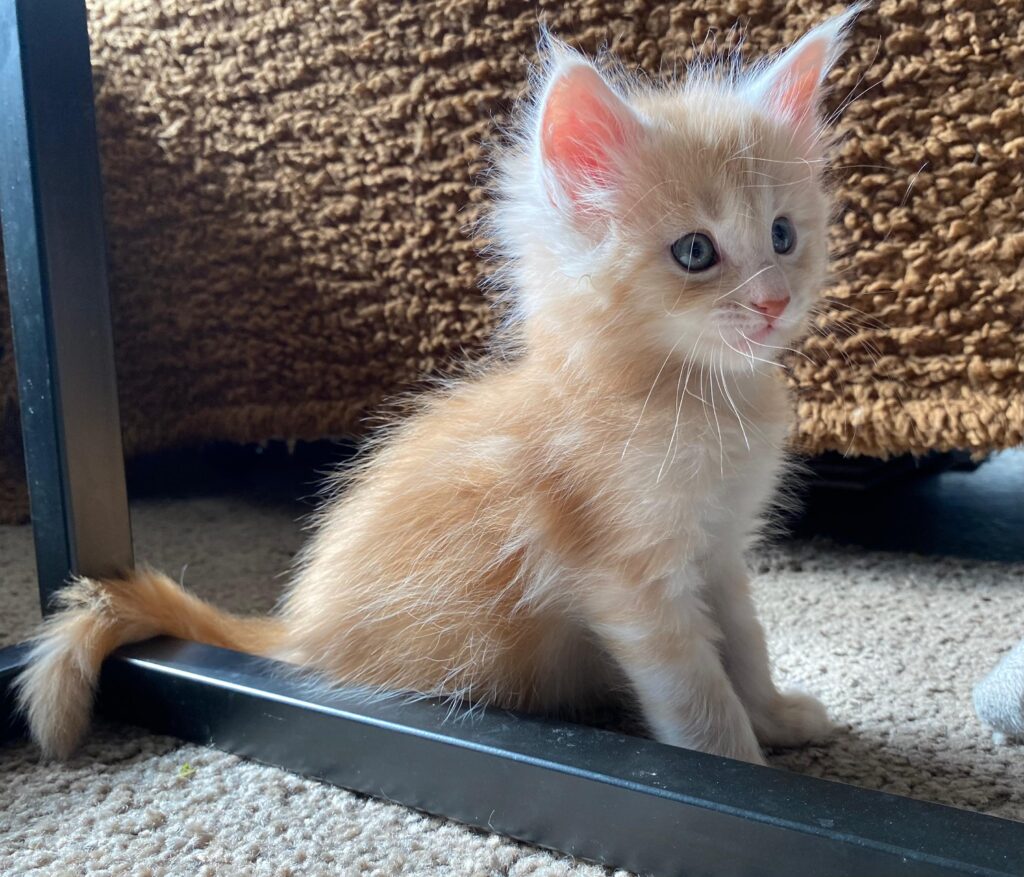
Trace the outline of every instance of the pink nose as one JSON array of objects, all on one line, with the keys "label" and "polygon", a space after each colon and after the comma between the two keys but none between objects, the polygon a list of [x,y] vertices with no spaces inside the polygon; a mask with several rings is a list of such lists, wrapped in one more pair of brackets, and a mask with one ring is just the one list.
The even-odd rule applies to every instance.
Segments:
[{"label": "pink nose", "polygon": [[789,304],[790,300],[790,296],[785,296],[780,298],[751,303],[753,308],[767,317],[771,321],[777,320],[781,315]]}]

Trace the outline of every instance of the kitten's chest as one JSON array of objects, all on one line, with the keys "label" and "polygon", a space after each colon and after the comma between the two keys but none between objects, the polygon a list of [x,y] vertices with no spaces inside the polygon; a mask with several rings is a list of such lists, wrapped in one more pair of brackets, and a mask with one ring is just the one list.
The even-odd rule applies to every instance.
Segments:
[{"label": "kitten's chest", "polygon": [[711,537],[727,529],[750,530],[774,491],[784,457],[782,450],[787,430],[788,407],[785,395],[769,387],[761,393],[761,405],[717,411],[694,400],[684,410],[664,412],[652,418],[649,427],[638,440],[639,429],[634,433],[629,447],[636,443],[636,453],[622,455],[632,504],[649,510],[651,527],[688,533],[701,528]]}]

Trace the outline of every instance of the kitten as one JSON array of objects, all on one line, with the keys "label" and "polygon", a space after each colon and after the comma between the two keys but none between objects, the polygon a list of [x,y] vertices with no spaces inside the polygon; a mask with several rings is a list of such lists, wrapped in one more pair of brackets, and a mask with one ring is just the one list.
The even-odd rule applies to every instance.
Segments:
[{"label": "kitten", "polygon": [[830,722],[818,700],[775,688],[743,561],[779,477],[792,410],[773,358],[800,333],[826,273],[826,227],[830,209],[821,174],[830,136],[820,108],[825,75],[841,53],[856,6],[811,31],[785,52],[744,72],[735,65],[696,65],[684,82],[657,86],[604,72],[586,58],[551,39],[518,138],[499,157],[493,235],[507,260],[502,273],[511,316],[503,334],[508,348],[477,373],[423,399],[416,414],[394,427],[327,506],[278,615],[245,619],[217,611],[159,573],[140,569],[121,581],[79,580],[63,592],[63,608],[44,624],[19,685],[31,732],[47,754],[68,755],[86,727],[100,663],[118,645],[165,633],[279,659],[345,682],[536,711],[580,710],[627,685],[660,741],[760,763],[763,745],[797,745],[827,734]]}]

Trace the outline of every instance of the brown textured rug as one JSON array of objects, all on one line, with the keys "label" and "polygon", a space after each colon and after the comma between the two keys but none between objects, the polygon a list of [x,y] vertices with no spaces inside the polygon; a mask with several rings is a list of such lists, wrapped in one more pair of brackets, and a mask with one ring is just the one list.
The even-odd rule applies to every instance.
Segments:
[{"label": "brown textured rug", "polygon": [[[589,52],[606,42],[627,62],[654,71],[693,54],[692,46],[729,48],[737,20],[745,24],[748,55],[776,49],[840,6],[818,0],[701,2],[477,0],[346,2],[251,0],[89,0],[99,123],[106,190],[124,427],[129,453],[210,440],[309,439],[358,431],[361,417],[384,397],[482,344],[493,326],[477,284],[483,267],[465,230],[484,200],[474,183],[484,166],[484,148],[523,84],[539,20]],[[1024,254],[1024,12],[1016,0],[884,0],[854,28],[854,47],[835,78],[834,109],[859,94],[842,113],[848,137],[837,156],[836,282],[815,333],[792,364],[800,415],[799,439],[806,449],[878,454],[956,447],[979,450],[1016,445],[1024,439],[1022,345]],[[16,512],[13,373],[8,335],[1,335],[0,357],[0,519]]]}]

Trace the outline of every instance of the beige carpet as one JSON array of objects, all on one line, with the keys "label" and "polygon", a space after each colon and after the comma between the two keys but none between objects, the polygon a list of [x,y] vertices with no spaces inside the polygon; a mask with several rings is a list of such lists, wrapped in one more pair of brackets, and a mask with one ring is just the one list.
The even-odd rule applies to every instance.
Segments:
[{"label": "beige carpet", "polygon": [[[602,870],[209,750],[119,727],[98,727],[81,753],[65,766],[40,765],[33,748],[23,743],[0,750],[0,874],[267,875],[307,874],[424,875],[600,875]],[[970,702],[971,685],[1024,633],[1024,567],[860,552],[817,543],[797,543],[767,551],[759,562],[759,597],[780,676],[819,692],[845,729],[831,745],[778,756],[777,764],[812,774],[1024,820],[1024,748],[997,748],[974,717]],[[187,565],[186,583],[233,610],[271,607],[281,582],[276,578],[301,542],[295,506],[232,498],[147,501],[134,509],[139,555],[175,572]],[[22,639],[37,618],[28,528],[0,526],[0,644]]]}]

